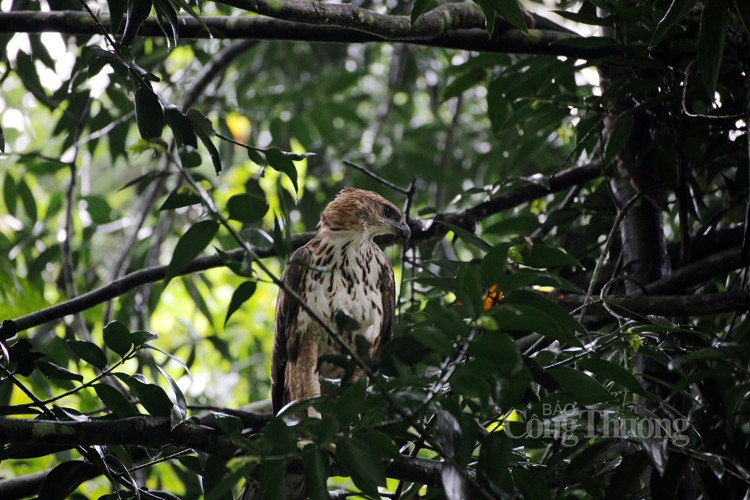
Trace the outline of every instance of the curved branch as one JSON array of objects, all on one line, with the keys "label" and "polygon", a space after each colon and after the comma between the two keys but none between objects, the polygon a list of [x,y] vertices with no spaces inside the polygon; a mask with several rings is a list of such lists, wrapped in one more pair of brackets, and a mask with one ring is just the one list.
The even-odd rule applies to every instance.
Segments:
[{"label": "curved branch", "polygon": [[[663,295],[648,295],[621,297],[606,297],[607,306],[620,314],[630,317],[634,314],[642,316],[655,315],[668,317],[673,316],[691,316],[712,315],[721,313],[750,311],[750,293],[745,291],[731,291],[721,293],[667,296]],[[555,298],[559,304],[569,310],[574,309],[583,305],[585,296],[576,294],[560,294]],[[588,315],[608,315],[600,300],[589,305]]]},{"label": "curved branch", "polygon": [[[286,40],[316,42],[358,43],[379,42],[401,42],[421,45],[475,51],[562,55],[586,60],[618,53],[612,48],[579,47],[558,43],[578,36],[544,18],[533,16],[535,27],[525,33],[501,22],[492,38],[488,37],[483,16],[480,23],[473,4],[449,4],[423,15],[412,28],[408,17],[384,15],[358,8],[364,17],[378,16],[379,22],[357,21],[353,26],[332,24],[326,17],[308,18],[303,22],[262,17],[215,16],[202,18],[204,25],[189,16],[178,17],[177,26],[178,36],[185,38],[206,38],[272,40]],[[38,12],[34,11],[0,12],[0,33],[30,33],[53,32],[76,35],[87,35],[100,33],[93,19],[83,12],[71,11]],[[139,36],[162,37],[163,31],[156,17],[151,16],[140,25]],[[102,15],[99,20],[108,30],[111,26],[110,17]],[[456,19],[445,22],[445,12],[456,14]],[[341,5],[315,2],[316,6],[345,7]],[[314,19],[319,24],[310,24]]]}]

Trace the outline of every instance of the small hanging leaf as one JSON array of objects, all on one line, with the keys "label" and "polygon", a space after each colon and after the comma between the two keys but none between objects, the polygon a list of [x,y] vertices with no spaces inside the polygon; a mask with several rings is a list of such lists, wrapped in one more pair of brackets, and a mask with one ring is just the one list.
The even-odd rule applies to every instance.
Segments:
[{"label": "small hanging leaf", "polygon": [[230,219],[239,221],[247,224],[251,224],[262,220],[269,208],[268,201],[262,197],[249,194],[239,194],[230,198],[227,203],[227,207]]},{"label": "small hanging leaf", "polygon": [[618,384],[635,393],[648,398],[654,397],[646,391],[636,377],[630,372],[621,366],[606,360],[597,358],[585,358],[578,361],[580,367],[591,372],[602,378],[610,380]]},{"label": "small hanging leaf", "polygon": [[78,357],[97,368],[102,369],[107,365],[107,360],[103,351],[94,343],[86,341],[72,340],[68,340],[66,344]]},{"label": "small hanging leaf", "polygon": [[378,497],[378,491],[377,486],[381,486],[385,485],[385,471],[382,457],[378,456],[366,441],[355,436],[350,438],[341,440],[337,444],[336,454],[340,464],[348,474],[349,473],[354,483],[365,493],[373,497]]},{"label": "small hanging leaf", "polygon": [[217,232],[219,226],[217,222],[210,220],[204,220],[197,223],[190,227],[177,243],[170,264],[168,265],[165,279],[168,281],[181,273],[209,244]]},{"label": "small hanging leaf", "polygon": [[126,21],[124,31],[121,40],[122,45],[126,46],[130,46],[134,40],[141,25],[148,16],[151,10],[152,2],[151,0],[127,0]]},{"label": "small hanging leaf", "polygon": [[118,321],[110,321],[104,328],[104,344],[122,357],[125,357],[133,344],[130,339],[130,331],[128,327]]},{"label": "small hanging leaf", "polygon": [[37,222],[37,210],[36,199],[28,185],[23,178],[17,185],[18,193],[20,196],[22,204],[27,215],[31,221]]},{"label": "small hanging leaf", "polygon": [[46,475],[38,493],[38,498],[45,500],[63,500],[73,493],[79,485],[90,478],[92,474],[96,470],[96,466],[84,461],[77,460],[64,462],[56,466]]},{"label": "small hanging leaf", "polygon": [[266,157],[270,166],[274,169],[287,175],[292,183],[296,193],[298,190],[298,181],[296,168],[293,163],[293,161],[280,150],[276,148],[271,148],[266,151]]},{"label": "small hanging leaf", "polygon": [[[329,460],[326,452],[317,449],[313,446],[307,445],[302,452],[302,456],[304,467],[304,487],[306,497],[312,500],[329,500],[330,496],[326,484],[327,479],[330,474],[330,469]],[[296,491],[287,491],[287,498],[292,498],[299,497]],[[292,489],[298,489],[301,485],[290,484],[287,490]],[[288,478],[286,482],[290,482]]]},{"label": "small hanging leaf", "polygon": [[160,137],[164,123],[164,115],[162,107],[158,97],[151,88],[139,83],[135,93],[135,105],[136,119],[140,135],[144,139],[149,141]]},{"label": "small hanging leaf", "polygon": [[197,149],[197,138],[192,123],[178,107],[171,105],[166,107],[165,112],[165,118],[167,124],[171,130],[178,145],[183,146],[191,146]]},{"label": "small hanging leaf", "polygon": [[201,196],[191,188],[187,187],[181,187],[171,192],[159,208],[159,211],[175,209],[202,203]]},{"label": "small hanging leaf", "polygon": [[571,392],[578,398],[581,403],[588,404],[600,403],[617,399],[613,395],[596,380],[583,372],[566,366],[559,366],[546,371],[553,376],[563,389]]},{"label": "small hanging leaf", "polygon": [[120,390],[113,386],[106,384],[95,384],[93,387],[97,395],[104,405],[116,415],[121,418],[124,418],[138,415],[136,408]]},{"label": "small hanging leaf", "polygon": [[431,0],[415,0],[412,7],[410,17],[412,26],[418,18],[422,15],[430,1]]},{"label": "small hanging leaf", "polygon": [[697,61],[699,70],[707,90],[709,100],[713,102],[725,46],[729,15],[728,6],[728,0],[709,0],[704,9],[698,36]]},{"label": "small hanging leaf", "polygon": [[74,380],[79,382],[83,382],[83,376],[51,362],[43,360],[37,360],[36,364],[46,378],[65,380]]},{"label": "small hanging leaf", "polygon": [[224,322],[225,327],[231,315],[239,309],[241,305],[251,297],[255,291],[256,287],[256,283],[253,281],[246,281],[237,287],[234,292],[231,299]]},{"label": "small hanging leaf", "polygon": [[666,35],[670,27],[679,19],[695,4],[696,0],[672,0],[672,2],[664,15],[657,25],[655,29],[648,47],[650,51],[657,46]]}]

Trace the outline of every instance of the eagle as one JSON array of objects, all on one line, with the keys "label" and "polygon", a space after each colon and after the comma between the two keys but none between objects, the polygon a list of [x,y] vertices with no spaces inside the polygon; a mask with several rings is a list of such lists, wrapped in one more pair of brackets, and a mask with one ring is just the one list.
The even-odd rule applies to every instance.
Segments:
[{"label": "eagle", "polygon": [[[370,356],[375,357],[392,335],[395,310],[395,285],[392,265],[374,240],[378,235],[394,235],[405,240],[410,237],[410,229],[394,204],[375,192],[345,187],[327,206],[321,215],[317,235],[293,253],[281,278],[286,287],[305,303],[314,316],[301,306],[293,295],[280,288],[277,299],[271,373],[273,410],[276,415],[286,404],[321,396],[320,376],[339,379],[344,371],[340,367],[327,363],[318,364],[319,357],[326,354],[342,354],[321,321],[340,336],[355,351],[355,338],[360,334],[370,342]],[[320,414],[312,407],[308,407],[306,415],[319,418]]]}]

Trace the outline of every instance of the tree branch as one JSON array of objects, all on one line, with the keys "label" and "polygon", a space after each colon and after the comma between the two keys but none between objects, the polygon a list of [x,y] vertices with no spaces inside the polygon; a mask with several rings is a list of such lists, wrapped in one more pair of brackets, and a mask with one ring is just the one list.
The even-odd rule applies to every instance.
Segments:
[{"label": "tree branch", "polygon": [[[444,5],[424,14],[412,28],[408,17],[384,15],[347,5],[314,2],[315,6],[329,13],[334,8],[352,8],[357,13],[331,18],[324,15],[307,18],[302,22],[258,16],[254,17],[220,16],[204,17],[203,21],[209,32],[196,20],[187,16],[179,17],[177,24],[178,36],[185,38],[208,38],[209,34],[222,39],[288,40],[296,41],[353,43],[386,42],[402,42],[420,45],[476,51],[560,55],[588,60],[617,53],[614,49],[570,46],[559,42],[579,36],[545,19],[533,14],[535,26],[526,33],[501,22],[492,38],[488,37],[481,12],[474,4],[452,4]],[[96,23],[86,13],[75,11],[55,11],[49,12],[20,11],[0,13],[0,33],[31,33],[54,32],[75,35],[99,34]],[[156,17],[151,16],[140,25],[139,36],[164,37]],[[109,17],[103,15],[98,18],[108,30],[111,25]],[[339,23],[353,16],[358,17],[351,26]]]},{"label": "tree branch", "polygon": [[229,437],[209,427],[187,421],[172,428],[169,417],[139,416],[113,420],[68,421],[16,419],[0,417],[0,443],[52,446],[106,445],[115,444],[152,446],[171,444],[210,453],[227,459],[237,454],[237,447]]},{"label": "tree branch", "polygon": [[[172,429],[169,417],[138,416],[121,419],[78,422],[62,422],[50,420],[31,420],[0,417],[0,443],[43,446],[46,450],[51,446],[72,446],[76,444],[153,446],[174,445],[206,452],[225,458],[235,456],[241,452],[228,436],[210,427],[190,422],[183,423]],[[402,456],[386,465],[387,476],[433,486],[440,486],[443,462],[406,456]],[[0,480],[0,498],[9,499],[35,495],[49,471],[44,471],[17,478]],[[95,477],[102,472],[92,466],[90,477]],[[468,476],[475,477],[474,470],[467,470]],[[200,421],[206,421],[205,415]],[[254,431],[258,426],[251,426]]]},{"label": "tree branch", "polygon": [[[620,297],[606,297],[606,305],[617,313],[631,318],[634,314],[642,316],[655,315],[668,317],[673,316],[688,316],[692,317],[730,312],[741,312],[750,311],[750,292],[744,291],[729,291],[729,292],[706,294],[670,296],[658,295],[647,295]],[[583,305],[585,299],[584,295],[560,293],[556,298],[558,303],[567,309],[571,310]],[[592,302],[588,307],[588,315],[602,315],[609,314],[604,309],[602,301]]]}]

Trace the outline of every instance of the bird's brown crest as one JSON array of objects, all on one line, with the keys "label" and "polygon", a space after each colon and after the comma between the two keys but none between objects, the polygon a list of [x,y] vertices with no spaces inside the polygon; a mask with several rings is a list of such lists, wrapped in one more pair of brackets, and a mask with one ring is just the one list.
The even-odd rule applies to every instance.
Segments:
[{"label": "bird's brown crest", "polygon": [[360,189],[348,187],[343,189],[321,214],[320,226],[334,231],[343,230],[362,230],[366,227],[370,227],[393,221],[398,221],[401,217],[400,210],[392,203],[377,193]]}]

